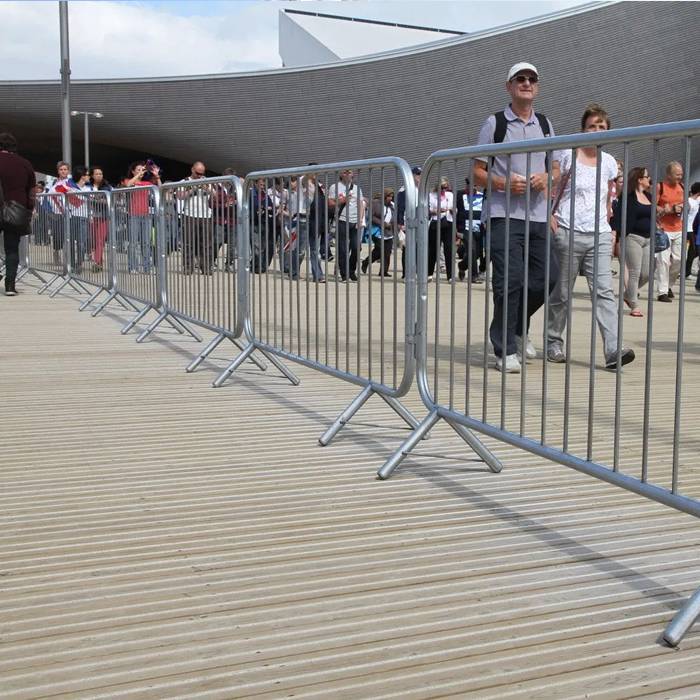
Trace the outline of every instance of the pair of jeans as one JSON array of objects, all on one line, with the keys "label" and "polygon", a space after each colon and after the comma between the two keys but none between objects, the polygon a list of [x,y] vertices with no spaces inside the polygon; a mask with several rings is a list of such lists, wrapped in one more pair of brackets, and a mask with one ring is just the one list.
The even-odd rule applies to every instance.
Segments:
[{"label": "pair of jeans", "polygon": [[336,255],[339,275],[342,280],[357,276],[358,242],[358,229],[356,224],[342,221],[338,221],[337,236],[337,246]]},{"label": "pair of jeans", "polygon": [[252,254],[252,268],[255,273],[265,273],[271,264],[275,251],[275,233],[280,230],[276,226],[276,222],[271,218],[254,218],[253,225],[251,228],[251,239],[250,243]]},{"label": "pair of jeans", "polygon": [[146,273],[150,272],[152,265],[151,249],[152,221],[150,215],[131,215],[128,220],[128,266],[130,272],[135,272],[142,271]]},{"label": "pair of jeans", "polygon": [[599,233],[597,257],[597,275],[594,277],[595,255],[595,233],[574,231],[572,237],[569,229],[559,227],[554,235],[554,246],[558,261],[559,276],[550,297],[547,328],[548,348],[563,349],[564,341],[563,335],[566,327],[570,298],[577,276],[582,272],[587,279],[591,300],[596,299],[596,318],[603,341],[606,362],[617,355],[618,335],[617,331],[618,319],[618,308],[612,285],[611,259],[612,253],[612,233]]},{"label": "pair of jeans", "polygon": [[[490,328],[490,337],[496,356],[511,355],[517,352],[515,337],[521,335],[524,321],[528,332],[531,318],[543,304],[546,297],[553,289],[558,277],[557,255],[550,255],[549,282],[545,290],[545,265],[547,249],[550,245],[548,226],[545,222],[529,222],[529,239],[528,258],[525,260],[525,220],[509,219],[509,238],[507,250],[505,244],[506,218],[491,218],[491,259],[493,268],[492,285],[494,306],[493,317]],[[526,267],[528,272],[527,308],[524,308],[524,282]],[[506,335],[503,339],[503,324],[507,300]],[[504,279],[506,259],[508,263],[508,279]]]},{"label": "pair of jeans", "polygon": [[374,238],[371,256],[368,256],[363,262],[363,271],[369,266],[378,261],[381,263],[383,254],[383,268],[380,272],[387,274],[389,274],[391,257],[393,246],[393,238]]},{"label": "pair of jeans", "polygon": [[638,290],[647,283],[648,277],[651,248],[649,236],[642,236],[632,233],[628,233],[625,243],[625,263],[627,270],[627,278],[625,286],[624,297],[629,307],[634,310],[638,307]]},{"label": "pair of jeans", "polygon": [[216,265],[220,250],[223,245],[226,245],[225,265],[232,267],[237,256],[236,249],[236,235],[235,228],[230,224],[225,222],[215,224],[215,239],[213,253],[213,262]]},{"label": "pair of jeans", "polygon": [[88,247],[88,221],[87,217],[73,216],[70,219],[71,245],[71,263],[73,272],[80,272],[81,270]]},{"label": "pair of jeans", "polygon": [[312,274],[314,281],[325,278],[319,259],[318,242],[313,224],[307,220],[306,215],[293,218],[292,227],[296,232],[296,243],[288,255],[285,255],[283,270],[288,274],[290,266],[292,275],[295,278],[299,277],[300,267],[308,248]]}]

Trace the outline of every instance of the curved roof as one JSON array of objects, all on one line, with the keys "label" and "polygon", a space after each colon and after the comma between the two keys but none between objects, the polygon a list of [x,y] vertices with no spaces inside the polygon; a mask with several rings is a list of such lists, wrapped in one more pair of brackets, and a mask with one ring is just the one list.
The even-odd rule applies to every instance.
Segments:
[{"label": "curved roof", "polygon": [[[434,150],[473,143],[485,116],[505,106],[505,76],[511,63],[526,59],[539,67],[543,81],[537,108],[551,118],[558,133],[577,132],[583,107],[594,100],[605,104],[616,127],[696,118],[700,95],[696,62],[697,28],[700,24],[700,2],[616,2],[598,3],[512,26],[435,42],[418,47],[322,66],[228,75],[71,82],[72,109],[102,111],[106,117],[91,124],[91,152],[98,161],[108,152],[116,158],[121,150],[185,162],[201,159],[214,171],[231,165],[242,173],[254,169],[398,154],[411,162],[421,162]],[[0,124],[14,132],[37,167],[50,168],[60,154],[60,82],[0,82]],[[82,154],[81,131],[74,122],[74,153]]]}]

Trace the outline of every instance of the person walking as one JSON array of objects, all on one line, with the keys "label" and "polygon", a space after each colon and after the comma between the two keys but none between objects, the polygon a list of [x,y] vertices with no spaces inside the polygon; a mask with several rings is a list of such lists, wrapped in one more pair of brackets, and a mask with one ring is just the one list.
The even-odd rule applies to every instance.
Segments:
[{"label": "person walking", "polygon": [[[11,297],[17,296],[16,279],[19,262],[19,247],[21,237],[30,233],[31,213],[34,209],[36,189],[34,169],[31,163],[17,153],[18,148],[16,140],[11,133],[0,133],[0,184],[2,191],[0,198],[0,207],[4,203],[13,209],[17,215],[17,223],[11,223],[0,219],[0,232],[3,236],[5,255],[5,295]],[[26,224],[22,223],[26,218]]]},{"label": "person walking", "polygon": [[[104,199],[92,201],[90,225],[91,229],[90,233],[93,251],[93,263],[94,271],[101,271],[103,268],[103,261],[104,249],[108,234],[109,224],[109,220],[107,208]],[[93,190],[106,192],[112,190],[112,187],[105,178],[103,170],[100,166],[92,166],[89,172],[91,185]]]},{"label": "person walking", "polygon": [[391,188],[385,188],[382,196],[378,193],[374,195],[372,202],[371,217],[371,236],[373,243],[372,252],[362,262],[362,272],[366,273],[373,263],[379,261],[382,266],[379,274],[390,278],[390,264],[394,235],[395,208],[393,200],[395,191]]},{"label": "person walking", "polygon": [[[526,179],[528,154],[477,158],[474,163],[475,185],[485,191],[491,186],[486,205],[486,218],[490,219],[491,241],[492,281],[494,308],[490,336],[496,358],[496,369],[505,372],[520,372],[522,355],[532,358],[537,355],[528,338],[520,338],[523,327],[529,329],[531,319],[553,288],[558,276],[555,256],[551,261],[549,283],[545,289],[545,270],[546,250],[550,243],[547,218],[548,182],[548,166],[551,165],[552,183],[557,186],[560,172],[559,163],[555,152],[550,165],[546,152],[530,153],[530,177]],[[512,101],[504,110],[487,118],[480,130],[478,141],[479,145],[537,139],[555,135],[553,127],[548,118],[534,111],[534,103],[539,93],[540,76],[536,66],[521,61],[508,70],[506,88]],[[528,273],[527,308],[524,308],[523,286],[527,267]],[[526,219],[529,220],[529,253],[525,260]],[[503,338],[504,307],[507,299],[505,334]],[[509,246],[505,247],[506,227],[509,231]],[[510,191],[508,207],[506,193],[507,185]],[[507,259],[508,277],[504,278]],[[510,179],[506,178],[510,162]]]},{"label": "person walking", "polygon": [[683,240],[683,227],[682,216],[685,198],[685,192],[682,184],[683,172],[681,164],[676,161],[672,161],[666,166],[665,179],[657,185],[656,198],[659,227],[668,235],[670,247],[656,255],[655,282],[658,293],[657,301],[670,303],[674,296],[672,289],[680,274],[680,270]]},{"label": "person walking", "polygon": [[[618,357],[618,314],[616,298],[612,288],[611,262],[613,235],[609,222],[612,194],[617,176],[617,165],[612,155],[603,151],[599,158],[597,149],[594,145],[576,149],[575,177],[572,177],[573,159],[571,151],[561,151],[560,159],[562,175],[555,216],[557,226],[554,236],[554,247],[558,259],[559,277],[551,294],[547,322],[547,359],[552,362],[566,362],[563,334],[567,323],[567,314],[574,285],[579,274],[586,277],[598,324],[603,340],[606,369],[616,369]],[[585,134],[609,130],[611,122],[607,113],[599,104],[590,104],[584,112],[580,126]],[[621,366],[635,360],[634,350],[627,348],[619,348]],[[574,220],[570,219],[572,199],[574,206]]]},{"label": "person walking", "polygon": [[365,201],[361,190],[353,181],[353,172],[350,168],[340,172],[339,182],[330,186],[327,199],[329,212],[337,213],[337,267],[341,281],[357,281],[357,268],[358,246],[365,215]]}]

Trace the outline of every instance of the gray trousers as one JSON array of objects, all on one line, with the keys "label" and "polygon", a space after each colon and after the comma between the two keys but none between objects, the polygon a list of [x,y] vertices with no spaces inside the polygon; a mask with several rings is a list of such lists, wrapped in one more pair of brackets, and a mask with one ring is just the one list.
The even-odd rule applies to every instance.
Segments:
[{"label": "gray trousers", "polygon": [[563,335],[566,327],[569,298],[579,272],[583,272],[587,280],[591,297],[596,299],[596,318],[603,340],[606,361],[616,355],[618,338],[617,334],[618,312],[617,302],[612,287],[611,261],[612,247],[612,233],[600,233],[598,249],[598,274],[594,281],[594,254],[595,234],[586,232],[573,232],[573,257],[570,268],[570,231],[559,226],[554,236],[554,248],[559,264],[559,276],[549,300],[548,328],[548,347],[563,349]]},{"label": "gray trousers", "polygon": [[627,235],[625,250],[625,262],[628,272],[627,282],[625,289],[624,298],[632,310],[638,308],[638,289],[647,284],[649,270],[650,238],[631,233]]}]

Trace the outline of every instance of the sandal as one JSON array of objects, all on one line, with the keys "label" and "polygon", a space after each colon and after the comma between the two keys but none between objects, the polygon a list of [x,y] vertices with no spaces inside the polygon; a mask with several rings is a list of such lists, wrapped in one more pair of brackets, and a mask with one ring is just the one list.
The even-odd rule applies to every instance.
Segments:
[{"label": "sandal", "polygon": [[633,309],[630,314],[630,316],[635,317],[643,317],[643,313],[638,309]]}]

